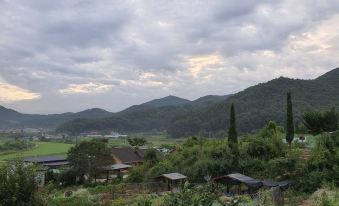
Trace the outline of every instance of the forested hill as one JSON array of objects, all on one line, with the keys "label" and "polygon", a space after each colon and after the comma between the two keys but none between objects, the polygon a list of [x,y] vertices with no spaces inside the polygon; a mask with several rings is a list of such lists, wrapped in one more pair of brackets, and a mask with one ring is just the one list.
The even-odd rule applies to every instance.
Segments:
[{"label": "forested hill", "polygon": [[292,94],[296,122],[300,121],[300,117],[303,112],[310,108],[327,108],[335,106],[339,109],[339,69],[335,69],[314,80],[309,80],[291,79],[282,77],[250,87],[236,94],[229,96],[207,96],[190,102],[163,106],[145,104],[133,106],[108,118],[92,120],[84,119],[76,119],[61,125],[57,130],[76,133],[88,130],[104,129],[112,129],[123,132],[130,132],[158,130],[167,130],[171,137],[177,137],[191,135],[200,133],[207,134],[227,131],[229,109],[231,102],[235,103],[238,131],[243,132],[249,132],[263,127],[270,120],[274,120],[283,125],[285,117],[286,92],[291,90]]},{"label": "forested hill", "polygon": [[89,119],[98,118],[102,118],[107,117],[112,115],[112,113],[101,109],[95,108],[86,110],[76,113],[71,113],[71,112],[59,114],[40,115],[36,114],[25,114],[17,112],[17,111],[0,106],[0,129],[23,128],[27,127],[38,128],[43,128],[54,129],[60,124],[66,121],[79,118],[91,118]]},{"label": "forested hill", "polygon": [[230,103],[235,103],[238,129],[242,132],[249,132],[263,127],[268,121],[273,120],[283,125],[285,120],[286,100],[286,92],[291,90],[295,117],[295,122],[301,122],[301,114],[308,109],[326,109],[334,106],[339,110],[339,67],[313,80],[309,80],[291,79],[282,77],[250,87],[230,97],[224,101],[213,105],[203,109],[192,110],[182,114],[173,119],[168,130],[169,134],[174,137],[196,134],[200,132],[207,132],[226,131],[228,123]]},{"label": "forested hill", "polygon": [[190,102],[190,100],[185,99],[178,97],[170,95],[170,96],[165,97],[163,98],[157,99],[147,102],[141,105],[157,107],[172,106],[176,106],[185,104]]},{"label": "forested hill", "polygon": [[60,125],[57,130],[61,132],[76,133],[92,130],[115,130],[121,132],[136,132],[158,130],[167,130],[169,127],[171,122],[174,118],[194,109],[203,108],[221,101],[228,99],[229,95],[220,96],[216,95],[208,95],[193,101],[186,100],[175,96],[168,96],[163,98],[150,101],[140,105],[134,105],[120,112],[114,114],[110,117],[106,118],[92,120],[83,118],[72,120]]}]

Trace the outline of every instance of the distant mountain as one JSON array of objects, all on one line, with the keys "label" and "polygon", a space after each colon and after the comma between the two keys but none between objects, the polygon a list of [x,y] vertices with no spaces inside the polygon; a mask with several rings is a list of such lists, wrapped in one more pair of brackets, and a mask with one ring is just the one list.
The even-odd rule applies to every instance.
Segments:
[{"label": "distant mountain", "polygon": [[122,132],[136,132],[158,130],[166,130],[173,119],[181,114],[189,111],[195,108],[205,107],[213,103],[219,102],[227,98],[227,96],[210,95],[198,99],[194,101],[191,101],[173,96],[169,96],[144,103],[140,105],[134,105],[120,112],[113,114],[111,117],[107,118],[93,120],[83,119],[77,119],[66,122],[58,127],[58,131],[62,132],[79,133],[90,130],[103,130],[110,129]]},{"label": "distant mountain", "polygon": [[291,79],[282,77],[250,87],[236,94],[223,96],[211,95],[205,96],[193,101],[188,100],[173,96],[170,96],[150,101],[140,105],[134,105],[120,112],[112,113],[99,109],[92,109],[77,113],[69,113],[49,115],[32,115],[22,114],[12,110],[0,106],[0,128],[25,126],[30,127],[54,128],[58,125],[58,131],[64,132],[75,133],[91,130],[115,130],[121,132],[136,132],[158,130],[166,130],[171,137],[178,137],[199,134],[205,135],[216,134],[224,134],[227,130],[230,104],[234,102],[236,111],[237,127],[239,132],[250,132],[262,128],[268,121],[273,120],[284,126],[286,105],[286,92],[291,90],[292,94],[294,115],[296,123],[301,123],[301,114],[308,109],[327,109],[334,106],[339,110],[339,68],[331,71],[315,79],[311,80]]},{"label": "distant mountain", "polygon": [[78,119],[62,124],[57,130],[62,131],[76,133],[88,130],[97,130],[114,129],[121,132],[130,132],[160,130],[167,130],[168,134],[173,137],[178,137],[199,134],[207,135],[212,134],[225,134],[227,130],[230,104],[234,102],[236,110],[237,127],[240,132],[248,132],[262,128],[268,121],[273,120],[284,126],[286,105],[286,92],[291,90],[292,94],[294,114],[296,123],[301,123],[301,114],[308,109],[327,109],[334,106],[339,109],[339,69],[335,69],[313,80],[309,80],[291,79],[282,77],[250,87],[234,95],[218,96],[211,95],[200,98],[194,101],[178,101],[178,97],[168,97],[153,101],[140,105],[133,106],[123,111],[114,114],[110,117],[96,120]]},{"label": "distant mountain", "polygon": [[93,109],[88,109],[77,113],[73,113],[72,116],[72,118],[91,118],[93,119],[107,117],[112,116],[112,113],[102,109],[98,108],[91,108]]},{"label": "distant mountain", "polygon": [[[99,108],[90,109],[75,113],[68,112],[68,113],[44,115],[32,114],[25,114],[0,106],[0,129],[21,128],[29,127],[36,128],[54,129],[58,126],[62,125],[68,128],[67,130],[74,130],[78,131],[87,130],[91,128],[96,129],[104,129],[108,128],[126,131],[146,131],[154,129],[166,129],[170,121],[181,113],[196,107],[201,107],[206,106],[224,99],[224,96],[209,95],[211,96],[202,97],[195,101],[191,101],[175,96],[169,96],[144,103],[140,105],[135,105],[117,113],[111,113]],[[68,122],[72,124],[77,121],[80,129],[67,127]],[[85,121],[87,123],[83,125]]]},{"label": "distant mountain", "polygon": [[184,99],[179,97],[173,96],[168,96],[163,98],[157,99],[141,104],[141,105],[145,106],[160,107],[169,106],[173,106],[182,105],[191,102],[190,100]]},{"label": "distant mountain", "polygon": [[20,113],[14,110],[10,109],[0,106],[0,129],[19,128],[29,127],[38,128],[54,129],[60,124],[67,121],[78,118],[87,118],[91,119],[108,117],[113,114],[104,110],[95,108],[83,111],[76,113],[72,113],[52,114],[46,115],[26,114]]}]

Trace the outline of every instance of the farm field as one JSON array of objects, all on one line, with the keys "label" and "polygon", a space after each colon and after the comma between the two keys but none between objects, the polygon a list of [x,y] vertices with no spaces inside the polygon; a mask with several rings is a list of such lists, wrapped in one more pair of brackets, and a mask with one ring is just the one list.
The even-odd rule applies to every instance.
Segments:
[{"label": "farm field", "polygon": [[16,151],[6,152],[0,153],[0,162],[8,160],[17,159],[30,156],[37,156],[52,155],[56,155],[65,156],[67,152],[73,145],[73,144],[58,143],[52,142],[35,142],[36,146],[33,149],[21,151]]}]

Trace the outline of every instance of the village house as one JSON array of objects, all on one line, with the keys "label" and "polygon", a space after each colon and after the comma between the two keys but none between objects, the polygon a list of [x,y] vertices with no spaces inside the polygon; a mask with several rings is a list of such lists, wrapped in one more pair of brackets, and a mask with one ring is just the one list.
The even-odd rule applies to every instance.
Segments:
[{"label": "village house", "polygon": [[39,164],[43,166],[45,166],[49,168],[57,168],[62,166],[69,165],[69,163],[65,158],[56,156],[41,156],[39,157],[28,157],[23,160],[26,163],[32,163]]},{"label": "village house", "polygon": [[50,171],[54,174],[59,174],[61,169],[68,166],[70,164],[65,158],[56,156],[41,156],[39,157],[28,157],[23,160],[25,164],[37,164],[41,166],[41,168],[37,171],[36,176],[36,180],[39,186],[43,186],[45,183],[45,175],[46,171]]},{"label": "village house", "polygon": [[113,159],[116,164],[121,164],[136,165],[142,162],[143,160],[144,155],[145,151],[144,149],[135,149],[127,147],[122,147],[124,148],[112,148],[112,155]]}]

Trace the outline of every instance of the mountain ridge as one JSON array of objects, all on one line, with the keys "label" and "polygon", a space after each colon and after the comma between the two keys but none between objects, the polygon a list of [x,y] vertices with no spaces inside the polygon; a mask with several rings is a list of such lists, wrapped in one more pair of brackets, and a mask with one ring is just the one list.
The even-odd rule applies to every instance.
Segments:
[{"label": "mountain ridge", "polygon": [[[309,80],[293,79],[282,77],[276,78],[264,83],[257,84],[235,94],[228,96],[224,99],[220,99],[213,103],[202,106],[194,106],[193,101],[187,104],[176,106],[168,106],[155,108],[143,106],[135,106],[105,119],[83,122],[76,120],[66,123],[59,127],[59,131],[66,131],[71,128],[74,133],[89,129],[113,129],[123,132],[133,132],[157,130],[166,130],[171,137],[179,137],[200,134],[206,136],[212,133],[215,134],[225,135],[227,130],[229,109],[231,102],[235,104],[237,123],[238,129],[240,133],[245,133],[262,128],[267,122],[271,120],[275,121],[279,124],[284,125],[286,102],[286,95],[287,91],[291,91],[293,100],[294,112],[296,123],[301,123],[301,114],[308,109],[326,109],[333,106],[339,108],[339,94],[336,89],[339,88],[339,69],[335,69],[324,74],[317,78]],[[195,102],[199,102],[198,98]],[[77,125],[78,127],[71,127]]]},{"label": "mountain ridge", "polygon": [[[261,128],[270,120],[283,124],[285,112],[285,96],[287,91],[291,91],[295,113],[296,122],[300,122],[300,116],[306,110],[311,108],[318,109],[324,109],[333,106],[339,109],[339,94],[337,90],[339,87],[339,67],[314,79],[306,80],[281,77],[249,87],[235,94],[229,95],[207,95],[196,99],[192,101],[171,95],[161,98],[152,100],[139,105],[134,105],[120,112],[112,113],[96,108],[91,109],[76,113],[67,113],[44,116],[45,115],[32,115],[39,120],[35,126],[54,128],[58,126],[58,131],[77,133],[87,130],[103,130],[110,129],[122,132],[134,132],[158,130],[166,130],[173,137],[189,136],[187,135],[215,133],[227,131],[228,119],[228,110],[231,103],[235,103],[237,119],[237,125],[240,132],[249,132]],[[23,122],[16,122],[15,117],[22,114],[10,109],[6,111],[13,112],[10,125],[19,126],[26,125],[31,126],[30,118],[25,117]],[[4,124],[1,112],[4,107],[0,107],[0,129]],[[59,118],[61,114],[64,118]]]}]

